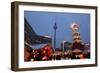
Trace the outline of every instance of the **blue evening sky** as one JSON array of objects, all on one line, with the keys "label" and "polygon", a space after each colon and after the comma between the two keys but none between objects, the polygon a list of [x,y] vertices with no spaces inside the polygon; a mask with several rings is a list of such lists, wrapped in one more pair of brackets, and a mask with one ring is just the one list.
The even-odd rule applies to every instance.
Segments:
[{"label": "blue evening sky", "polygon": [[25,17],[34,30],[38,35],[47,36],[51,36],[53,40],[54,35],[54,31],[53,27],[55,24],[56,22],[57,28],[58,26],[56,33],[56,46],[57,48],[60,47],[62,41],[65,40],[70,42],[74,41],[72,39],[72,31],[70,27],[70,25],[74,22],[78,23],[79,25],[79,30],[81,37],[82,41],[86,43],[89,42],[90,42],[90,14],[86,14],[80,13],[82,14],[78,13],[69,13],[65,12],[67,13],[55,12],[45,12],[39,11],[41,12],[31,11],[25,11],[24,14]]}]

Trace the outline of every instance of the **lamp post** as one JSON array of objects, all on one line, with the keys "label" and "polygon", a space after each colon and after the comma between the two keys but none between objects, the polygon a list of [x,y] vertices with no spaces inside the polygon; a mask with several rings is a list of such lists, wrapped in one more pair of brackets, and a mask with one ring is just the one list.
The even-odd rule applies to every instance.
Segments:
[{"label": "lamp post", "polygon": [[64,48],[66,40],[63,40],[62,43],[62,56],[61,58],[63,61],[64,57],[64,52],[65,54],[64,49]]},{"label": "lamp post", "polygon": [[63,53],[64,51],[64,45],[66,41],[67,40],[63,40]]}]

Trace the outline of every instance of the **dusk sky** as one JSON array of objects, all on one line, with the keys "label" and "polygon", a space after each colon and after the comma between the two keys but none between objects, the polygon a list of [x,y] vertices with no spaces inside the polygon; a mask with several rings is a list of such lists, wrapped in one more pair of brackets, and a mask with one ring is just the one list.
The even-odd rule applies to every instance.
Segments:
[{"label": "dusk sky", "polygon": [[56,36],[56,46],[57,48],[61,46],[61,42],[64,40],[71,42],[73,41],[72,38],[72,31],[70,27],[70,25],[74,22],[79,24],[79,30],[82,41],[86,43],[89,42],[90,42],[90,14],[70,13],[65,12],[67,13],[55,12],[43,12],[29,11],[25,11],[24,14],[25,17],[29,23],[32,27],[35,32],[39,35],[46,36],[51,36],[53,40],[54,34],[54,30],[53,26],[54,26],[56,22],[57,27]]}]

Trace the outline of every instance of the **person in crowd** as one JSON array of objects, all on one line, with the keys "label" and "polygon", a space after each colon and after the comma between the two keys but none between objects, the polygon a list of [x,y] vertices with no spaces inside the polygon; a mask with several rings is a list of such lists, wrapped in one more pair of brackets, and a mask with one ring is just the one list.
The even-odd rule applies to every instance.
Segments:
[{"label": "person in crowd", "polygon": [[53,49],[51,45],[49,44],[45,45],[42,49],[42,54],[41,52],[42,60],[46,61],[44,60],[50,60],[52,55]]}]

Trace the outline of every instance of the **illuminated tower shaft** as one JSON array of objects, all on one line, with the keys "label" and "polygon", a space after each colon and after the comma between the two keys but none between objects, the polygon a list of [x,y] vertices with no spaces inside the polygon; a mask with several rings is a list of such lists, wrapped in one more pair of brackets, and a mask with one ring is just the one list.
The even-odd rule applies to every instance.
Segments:
[{"label": "illuminated tower shaft", "polygon": [[71,26],[72,30],[73,42],[74,43],[81,43],[81,40],[79,30],[79,25],[75,23],[74,22]]}]

